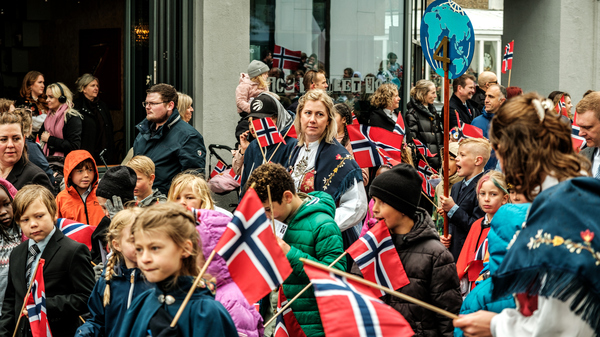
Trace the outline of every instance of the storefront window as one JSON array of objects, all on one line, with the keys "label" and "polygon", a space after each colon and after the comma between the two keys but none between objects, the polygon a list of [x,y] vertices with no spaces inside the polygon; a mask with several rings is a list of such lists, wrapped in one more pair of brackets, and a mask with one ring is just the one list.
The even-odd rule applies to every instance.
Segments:
[{"label": "storefront window", "polygon": [[290,103],[306,91],[301,81],[305,72],[312,69],[326,71],[330,93],[336,103],[347,103],[358,113],[369,109],[368,99],[382,83],[392,83],[398,87],[401,96],[404,66],[404,0],[358,0],[354,1],[338,0],[251,0],[250,44],[250,60],[263,60],[270,52],[273,57],[273,68],[270,73],[271,89],[282,97],[282,104]]}]

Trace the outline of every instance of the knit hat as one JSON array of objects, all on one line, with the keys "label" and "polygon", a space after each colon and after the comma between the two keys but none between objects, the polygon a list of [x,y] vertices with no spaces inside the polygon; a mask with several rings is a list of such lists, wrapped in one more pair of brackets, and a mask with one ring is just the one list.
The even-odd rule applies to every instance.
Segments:
[{"label": "knit hat", "polygon": [[260,118],[278,116],[278,106],[275,98],[270,95],[265,93],[262,93],[253,99],[250,105],[251,107],[249,117],[256,118],[254,119]]},{"label": "knit hat", "polygon": [[400,212],[413,219],[421,198],[422,184],[422,179],[419,175],[414,167],[405,163],[401,163],[376,177],[371,184],[369,192],[372,197],[376,197]]},{"label": "knit hat", "polygon": [[262,74],[269,71],[269,67],[264,63],[260,61],[256,60],[252,60],[248,67],[248,71],[247,72],[250,78],[252,78]]},{"label": "knit hat", "polygon": [[17,190],[10,182],[2,178],[0,178],[0,183],[8,193],[9,196],[11,200],[13,200],[18,191]]},{"label": "knit hat", "polygon": [[111,199],[115,195],[120,197],[123,203],[134,200],[134,195],[133,193],[136,185],[137,177],[136,173],[132,168],[125,166],[116,166],[108,169],[100,181],[97,188],[96,193],[97,196],[107,199]]}]

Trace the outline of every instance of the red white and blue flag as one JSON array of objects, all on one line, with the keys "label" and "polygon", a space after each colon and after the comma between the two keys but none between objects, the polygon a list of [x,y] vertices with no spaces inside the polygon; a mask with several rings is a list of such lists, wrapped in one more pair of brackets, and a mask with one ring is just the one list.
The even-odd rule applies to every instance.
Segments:
[{"label": "red white and blue flag", "polygon": [[68,237],[77,242],[82,243],[86,245],[91,252],[92,249],[92,244],[91,237],[93,233],[97,226],[90,226],[86,224],[78,222],[74,220],[63,218],[58,218],[56,225],[61,231],[64,235]]},{"label": "red white and blue flag", "polygon": [[557,103],[555,107],[555,111],[556,110],[558,114],[562,115],[568,118],[569,117],[567,112],[565,100],[565,96],[563,95],[559,101]]},{"label": "red white and blue flag", "polygon": [[234,173],[236,172],[234,171],[232,167],[230,170],[229,168],[228,174],[239,184],[241,184],[241,176]]},{"label": "red white and blue flag", "polygon": [[391,158],[397,161],[401,162],[401,149],[404,136],[386,130],[382,128],[363,125],[347,125],[347,128],[353,151],[354,156],[356,161],[361,168],[364,168],[384,165],[385,159],[381,157],[377,149],[383,150]]},{"label": "red white and blue flag", "polygon": [[254,119],[251,121],[255,130],[257,140],[258,140],[261,147],[264,147],[282,142],[285,144],[285,142],[272,119],[268,117],[264,117],[266,118]]},{"label": "red white and blue flag", "polygon": [[355,336],[364,337],[413,336],[414,334],[409,324],[400,313],[380,300],[372,296],[373,292],[368,286],[354,282],[305,263],[304,268],[313,285],[316,298],[326,337],[340,337]]},{"label": "red white and blue flag", "polygon": [[282,47],[278,45],[275,45],[272,55],[273,59],[273,68],[289,69],[293,71],[299,67],[301,60],[301,51],[293,51]]},{"label": "red white and blue flag", "polygon": [[386,165],[392,167],[396,165],[401,163],[401,161],[396,160],[390,157],[385,150],[377,149],[378,152],[383,158],[386,162]]},{"label": "red white and blue flag", "polygon": [[[388,228],[383,220],[380,221],[363,236],[348,248],[347,251],[352,257],[361,271],[365,279],[391,289],[396,290],[405,286],[410,283],[391,238]],[[385,295],[383,291],[372,288],[376,298]]]},{"label": "red white and blue flag", "polygon": [[33,337],[52,336],[49,325],[47,316],[45,286],[43,276],[43,268],[45,260],[40,258],[37,268],[35,276],[32,282],[30,293],[26,300],[26,308],[28,315],[31,330]]},{"label": "red white and blue flag", "polygon": [[278,288],[291,273],[292,269],[287,259],[278,244],[270,222],[267,218],[262,204],[255,190],[250,188],[245,194],[234,213],[234,217],[230,222],[214,250],[226,261],[232,278],[245,296],[249,303],[255,303],[273,290]]},{"label": "red white and blue flag", "polygon": [[401,114],[398,114],[398,116],[393,132],[404,136],[405,134],[405,126],[404,121]]},{"label": "red white and blue flag", "polygon": [[423,156],[428,157],[433,157],[436,155],[432,153],[431,153],[427,146],[422,143],[422,142],[415,138],[413,138],[413,141],[417,149]]},{"label": "red white and blue flag", "polygon": [[469,124],[464,123],[462,126],[458,117],[458,113],[455,111],[457,118],[457,127],[452,129],[450,132],[452,137],[458,141],[468,138],[478,138],[487,139],[483,135],[483,131],[479,128]]},{"label": "red white and blue flag", "polygon": [[574,121],[572,125],[572,145],[575,151],[578,152],[585,148],[586,146],[586,140],[583,136],[582,138],[579,134],[580,132],[580,127],[577,125],[576,120],[576,115],[575,113],[574,120]]},{"label": "red white and blue flag", "polygon": [[295,125],[292,124],[285,135],[285,137],[289,137],[297,139],[297,133],[295,129]]},{"label": "red white and blue flag", "polygon": [[210,175],[210,178],[212,178],[217,175],[223,173],[227,169],[227,165],[220,160],[219,160]]},{"label": "red white and blue flag", "polygon": [[422,180],[422,188],[424,193],[429,197],[434,197],[435,193],[435,189],[433,185],[429,181],[430,176],[434,173],[433,169],[423,160],[419,160],[417,168],[417,173],[421,176]]},{"label": "red white and blue flag", "polygon": [[[290,307],[287,307],[285,311],[276,318],[276,324],[275,328],[274,337],[306,337],[306,335],[302,329]],[[282,287],[279,288],[278,297],[277,312],[281,311],[281,310],[288,302],[288,301],[284,294]]]},{"label": "red white and blue flag", "polygon": [[351,112],[352,119],[352,123],[350,124],[354,125],[358,125],[359,123],[357,118],[355,114],[353,113],[355,112]]},{"label": "red white and blue flag", "polygon": [[513,51],[514,45],[514,41],[509,42],[505,47],[505,52],[503,57],[502,66],[502,73],[506,73],[507,71],[512,69]]}]

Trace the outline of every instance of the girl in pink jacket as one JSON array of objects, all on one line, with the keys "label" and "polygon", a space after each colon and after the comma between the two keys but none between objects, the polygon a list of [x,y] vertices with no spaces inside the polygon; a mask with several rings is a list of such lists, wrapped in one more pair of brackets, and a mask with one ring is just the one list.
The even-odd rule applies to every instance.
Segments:
[{"label": "girl in pink jacket", "polygon": [[243,117],[250,112],[250,104],[253,99],[261,93],[269,90],[268,74],[269,68],[265,63],[257,60],[254,60],[249,64],[247,73],[241,73],[239,83],[236,89],[236,98],[237,112],[240,114],[244,114]]}]

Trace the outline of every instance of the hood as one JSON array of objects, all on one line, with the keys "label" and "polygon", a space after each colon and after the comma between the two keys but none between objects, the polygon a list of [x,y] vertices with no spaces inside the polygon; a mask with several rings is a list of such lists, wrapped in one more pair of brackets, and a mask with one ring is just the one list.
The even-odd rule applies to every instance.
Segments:
[{"label": "hood", "polygon": [[251,79],[249,75],[245,73],[241,73],[240,76],[239,83],[241,84],[243,83],[251,85],[259,85],[255,82],[251,81]]},{"label": "hood", "polygon": [[[220,212],[212,210],[200,209],[194,209],[192,211],[196,220],[196,228],[199,234],[202,245],[202,251],[206,259],[208,257],[216,246],[219,240],[226,229],[228,224],[231,220],[231,218]],[[219,286],[232,282],[230,274],[225,260],[220,255],[215,255],[206,272],[217,279],[217,286]]]},{"label": "hood", "polygon": [[324,192],[316,191],[308,194],[298,193],[298,195],[304,200],[303,206],[298,209],[295,214],[292,214],[286,221],[287,224],[293,219],[294,222],[302,221],[304,219],[311,216],[316,212],[321,212],[325,213],[329,215],[333,218],[335,218],[335,211],[336,209],[335,202],[332,197],[328,194]]},{"label": "hood", "polygon": [[276,125],[279,132],[283,134],[283,131],[288,129],[292,125],[294,121],[294,117],[288,112],[275,95],[269,92],[262,92],[256,97],[260,97],[264,95],[268,95],[277,106],[277,121]]},{"label": "hood", "polygon": [[404,247],[413,245],[424,240],[435,239],[439,240],[439,235],[432,219],[425,209],[419,207],[416,212],[414,221],[415,223],[413,227],[409,233],[403,235],[399,234],[392,234],[392,239],[397,247]]},{"label": "hood", "polygon": [[[88,151],[84,150],[74,150],[69,153],[65,159],[64,166],[64,171],[63,171],[65,179],[68,185],[68,180],[71,173],[74,168],[82,162],[87,159],[89,159],[93,162],[95,175],[92,182],[92,187],[98,183],[98,171],[96,163],[92,156]],[[68,187],[72,187],[69,184]]]},{"label": "hood", "polygon": [[487,119],[490,120],[493,118],[494,114],[493,113],[489,113],[485,110],[485,106],[482,111],[482,116]]},{"label": "hood", "polygon": [[489,268],[492,275],[494,274],[503,260],[507,252],[507,248],[509,244],[513,239],[516,233],[521,230],[522,226],[526,219],[531,203],[523,204],[506,204],[501,206],[494,216],[490,224],[491,229],[488,235]]}]

